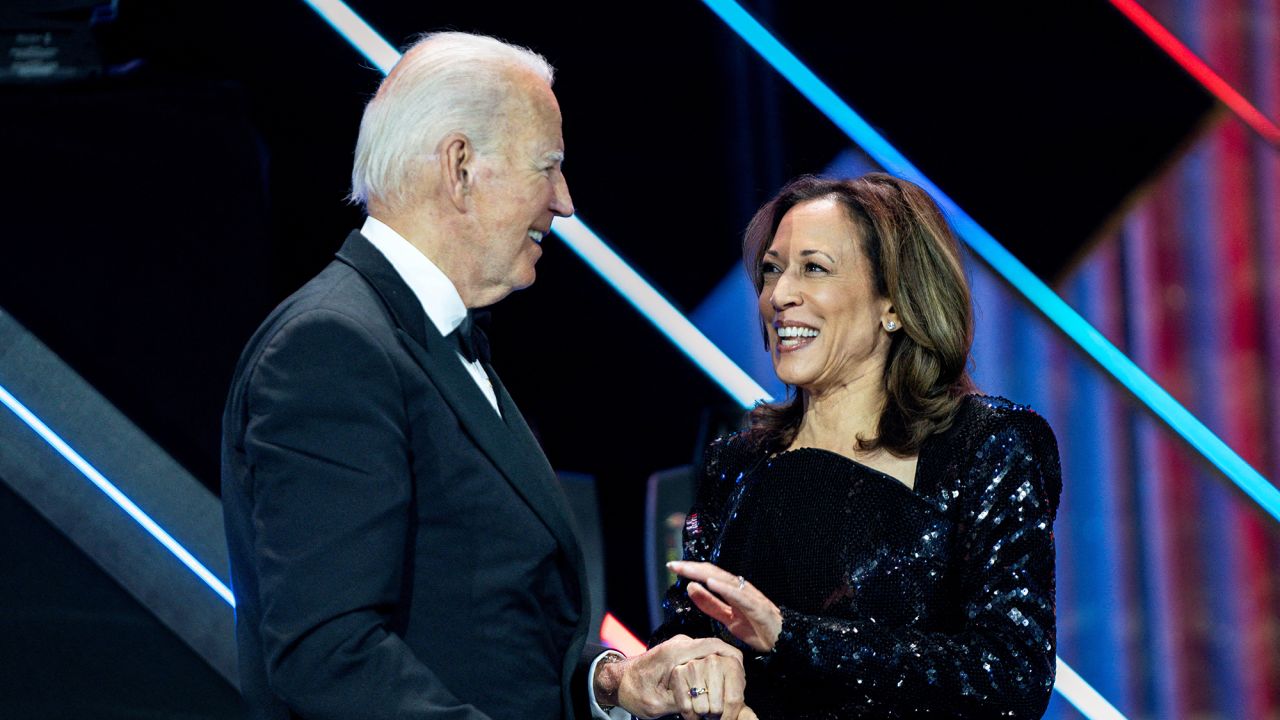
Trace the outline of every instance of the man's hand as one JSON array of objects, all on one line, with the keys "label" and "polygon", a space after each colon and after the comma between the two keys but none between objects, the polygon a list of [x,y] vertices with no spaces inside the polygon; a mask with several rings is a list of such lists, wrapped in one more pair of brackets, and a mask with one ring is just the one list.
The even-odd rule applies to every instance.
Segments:
[{"label": "man's hand", "polygon": [[745,679],[741,661],[717,654],[675,666],[668,677],[668,686],[677,711],[686,720],[698,720],[708,715],[723,718],[742,718]]},{"label": "man's hand", "polygon": [[599,665],[593,683],[600,704],[618,705],[642,719],[677,713],[687,720],[695,720],[704,715],[718,715],[723,720],[751,720],[756,716],[743,706],[745,678],[741,652],[718,639],[692,639],[683,635],[678,635],[640,655],[617,662]]}]

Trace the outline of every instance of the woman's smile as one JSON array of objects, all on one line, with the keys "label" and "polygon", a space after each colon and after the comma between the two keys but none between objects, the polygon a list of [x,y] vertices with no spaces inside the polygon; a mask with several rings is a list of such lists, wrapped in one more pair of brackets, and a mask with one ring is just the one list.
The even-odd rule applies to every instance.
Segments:
[{"label": "woman's smile", "polygon": [[820,330],[806,324],[787,321],[775,323],[776,333],[778,340],[778,352],[783,353],[793,352],[811,345],[820,336]]}]

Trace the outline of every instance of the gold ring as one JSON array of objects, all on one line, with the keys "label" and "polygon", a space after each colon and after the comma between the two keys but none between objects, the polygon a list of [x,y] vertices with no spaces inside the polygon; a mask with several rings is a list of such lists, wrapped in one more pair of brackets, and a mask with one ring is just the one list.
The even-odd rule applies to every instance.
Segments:
[{"label": "gold ring", "polygon": [[691,687],[688,692],[691,698],[696,698],[709,692],[705,687]]}]

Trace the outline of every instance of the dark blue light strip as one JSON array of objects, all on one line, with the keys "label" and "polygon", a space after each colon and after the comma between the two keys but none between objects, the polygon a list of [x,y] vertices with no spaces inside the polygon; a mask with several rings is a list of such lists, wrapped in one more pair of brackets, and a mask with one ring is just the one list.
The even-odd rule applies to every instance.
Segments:
[{"label": "dark blue light strip", "polygon": [[0,403],[6,406],[24,423],[123,510],[230,605],[235,608],[235,600],[230,588],[163,529],[148,515],[6,389],[0,385]]},{"label": "dark blue light strip", "polygon": [[733,0],[702,0],[708,6],[796,88],[887,171],[916,183],[929,192],[946,212],[956,230],[966,243],[1071,339],[1276,520],[1280,520],[1280,491],[1229,447],[1020,262],[890,144],[757,21]]}]

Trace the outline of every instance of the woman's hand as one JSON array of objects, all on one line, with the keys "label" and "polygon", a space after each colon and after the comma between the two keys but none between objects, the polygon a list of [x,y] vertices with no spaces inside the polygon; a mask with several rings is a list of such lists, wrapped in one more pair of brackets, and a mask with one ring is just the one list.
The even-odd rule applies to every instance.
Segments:
[{"label": "woman's hand", "polygon": [[781,630],[782,615],[778,607],[757,589],[740,576],[734,576],[711,563],[699,562],[674,561],[666,564],[671,571],[689,580],[687,592],[694,604],[707,615],[721,623],[736,637],[757,650],[767,652],[773,650]]}]

